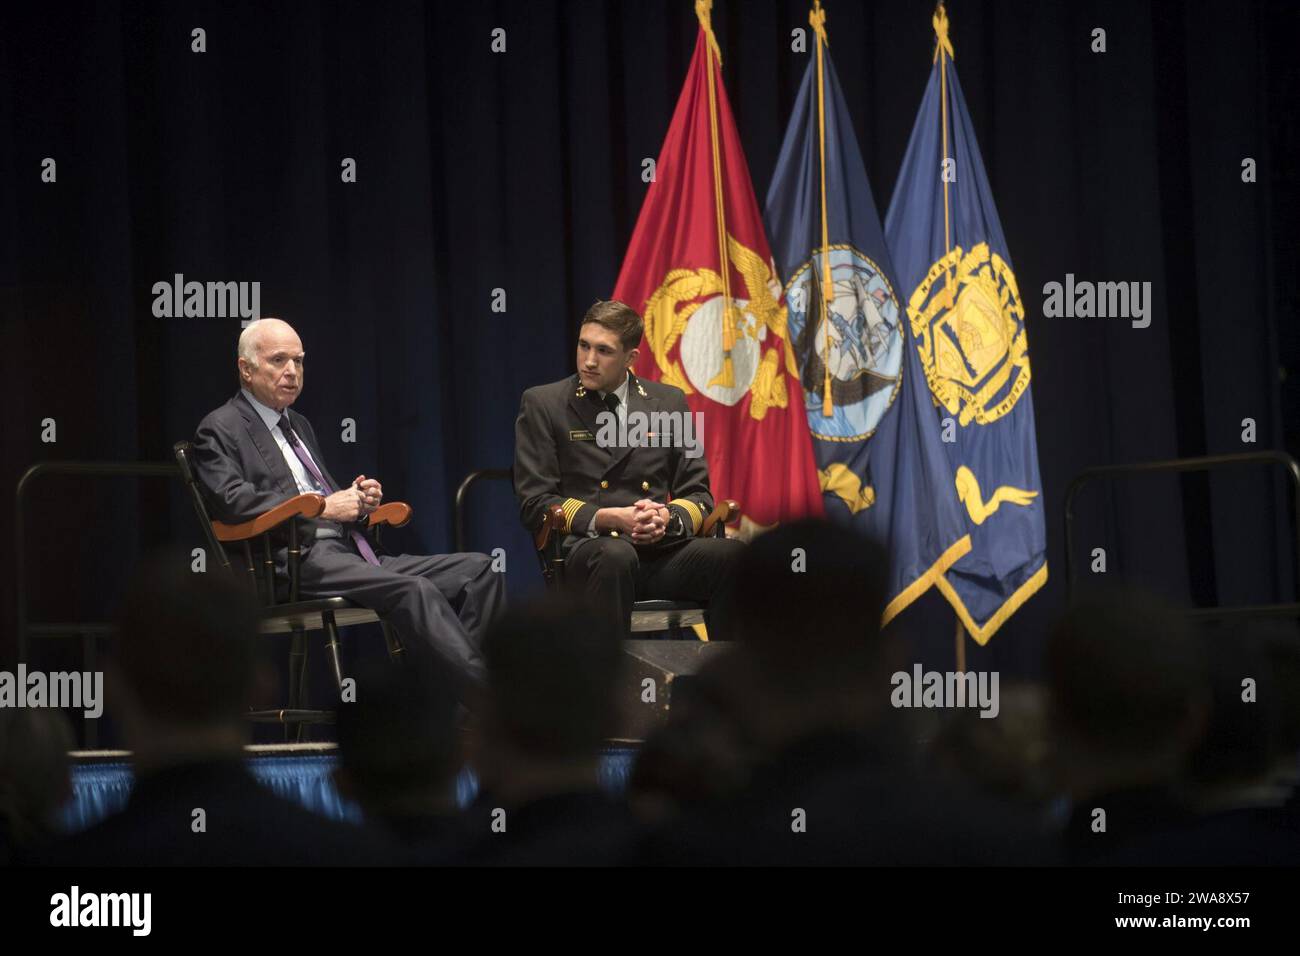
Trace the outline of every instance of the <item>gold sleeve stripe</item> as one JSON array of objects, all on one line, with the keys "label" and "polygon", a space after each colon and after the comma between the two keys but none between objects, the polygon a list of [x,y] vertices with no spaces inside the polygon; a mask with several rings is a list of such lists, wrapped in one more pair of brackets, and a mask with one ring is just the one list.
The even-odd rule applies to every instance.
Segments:
[{"label": "gold sleeve stripe", "polygon": [[562,508],[565,518],[565,524],[564,529],[566,533],[570,531],[573,520],[577,513],[583,506],[586,503],[578,499],[568,498],[562,503]]},{"label": "gold sleeve stripe", "polygon": [[672,502],[680,506],[689,514],[692,524],[692,534],[698,533],[704,521],[704,516],[702,511],[698,505],[689,499],[682,499]]}]

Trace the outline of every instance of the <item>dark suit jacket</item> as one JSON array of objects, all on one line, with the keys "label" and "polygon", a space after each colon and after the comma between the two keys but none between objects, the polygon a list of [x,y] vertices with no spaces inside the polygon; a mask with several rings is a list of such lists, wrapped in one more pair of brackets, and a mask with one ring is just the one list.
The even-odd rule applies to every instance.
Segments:
[{"label": "dark suit jacket", "polygon": [[[525,390],[516,426],[514,481],[523,523],[530,533],[537,531],[549,506],[561,504],[566,517],[565,531],[586,531],[598,508],[628,506],[643,498],[662,502],[671,498],[670,509],[682,515],[686,535],[677,539],[663,538],[659,546],[668,548],[690,538],[713,509],[705,455],[689,459],[683,447],[600,447],[595,440],[600,428],[596,415],[606,410],[596,393],[585,390],[576,374],[560,381]],[[628,385],[627,413],[691,412],[681,389],[632,376]]]},{"label": "dark suit jacket", "polygon": [[[240,391],[222,406],[205,417],[198,427],[193,442],[193,460],[196,474],[212,517],[227,524],[247,521],[300,493],[283,455],[270,430]],[[336,490],[340,487],[326,466],[313,429],[307,419],[290,408],[287,412],[292,425],[324,476]],[[315,519],[299,519],[300,546],[305,557],[315,539],[315,531],[323,526],[338,529],[340,525]],[[287,564],[287,532],[283,528],[273,536],[276,542],[275,559],[277,572],[284,575]]]}]

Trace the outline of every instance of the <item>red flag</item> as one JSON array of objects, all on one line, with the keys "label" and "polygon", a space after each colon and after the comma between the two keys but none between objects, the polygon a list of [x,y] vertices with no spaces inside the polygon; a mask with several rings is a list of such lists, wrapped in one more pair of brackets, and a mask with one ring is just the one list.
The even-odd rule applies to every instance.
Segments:
[{"label": "red flag", "polygon": [[782,294],[741,145],[720,74],[720,58],[709,20],[709,2],[696,3],[701,24],[692,61],[617,282],[613,297],[642,312],[647,327],[635,373],[683,388],[692,411],[703,412],[703,437],[714,499],[735,498],[742,507],[742,529],[824,513],[795,357],[788,338]]}]

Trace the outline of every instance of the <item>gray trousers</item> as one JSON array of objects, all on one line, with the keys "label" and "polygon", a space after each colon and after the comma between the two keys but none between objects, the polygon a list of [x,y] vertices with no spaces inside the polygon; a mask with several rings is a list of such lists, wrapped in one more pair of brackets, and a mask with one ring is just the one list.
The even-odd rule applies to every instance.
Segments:
[{"label": "gray trousers", "polygon": [[505,606],[505,575],[491,570],[491,557],[481,553],[381,556],[379,568],[366,562],[349,539],[322,538],[315,541],[300,564],[300,594],[304,597],[340,596],[371,609],[394,628],[413,654],[426,646],[476,683],[484,679],[484,666],[479,647],[485,628]]}]

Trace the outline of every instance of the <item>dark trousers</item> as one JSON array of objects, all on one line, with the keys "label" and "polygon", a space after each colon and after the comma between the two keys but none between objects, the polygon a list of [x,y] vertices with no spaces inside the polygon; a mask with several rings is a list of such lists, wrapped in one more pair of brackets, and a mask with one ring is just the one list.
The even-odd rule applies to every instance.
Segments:
[{"label": "dark trousers", "polygon": [[300,569],[300,593],[304,596],[341,596],[373,610],[395,629],[412,653],[426,646],[475,682],[482,682],[485,669],[479,648],[483,630],[505,606],[505,575],[492,571],[490,556],[478,553],[382,556],[378,568],[364,560],[349,539],[318,538],[304,557]]},{"label": "dark trousers", "polygon": [[708,602],[726,581],[743,545],[739,540],[721,538],[691,538],[684,543],[666,548],[638,548],[625,538],[601,537],[577,539],[567,552],[563,571],[565,587],[582,596],[595,612],[607,615],[623,637],[630,634],[633,601],[651,599]]}]

